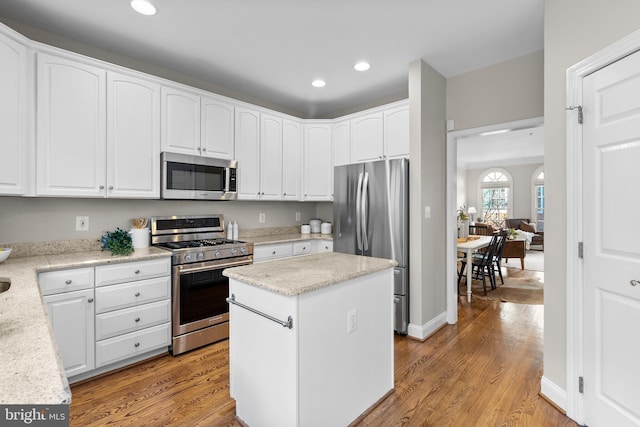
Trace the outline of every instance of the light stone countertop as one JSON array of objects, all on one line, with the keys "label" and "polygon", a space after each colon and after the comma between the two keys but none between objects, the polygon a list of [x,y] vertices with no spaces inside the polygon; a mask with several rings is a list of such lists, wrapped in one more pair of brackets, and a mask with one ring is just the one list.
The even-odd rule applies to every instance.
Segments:
[{"label": "light stone countertop", "polygon": [[223,275],[233,279],[259,287],[277,293],[291,296],[295,296],[347,281],[365,275],[395,267],[398,263],[393,260],[330,252],[298,256],[250,265],[231,268],[223,271]]},{"label": "light stone countertop", "polygon": [[303,235],[299,233],[295,234],[266,235],[268,236],[244,237],[240,235],[240,240],[258,245],[262,245],[282,243],[312,240],[316,240],[333,241],[333,234],[319,234],[315,233]]},{"label": "light stone countertop", "polygon": [[0,277],[7,277],[11,279],[11,288],[0,295],[0,360],[2,364],[0,371],[0,404],[68,404],[71,400],[71,393],[58,352],[41,294],[38,282],[38,272],[144,260],[171,256],[171,252],[153,247],[146,249],[138,249],[129,256],[114,256],[108,251],[95,251],[48,255],[17,257],[10,256],[7,260],[0,264]]}]

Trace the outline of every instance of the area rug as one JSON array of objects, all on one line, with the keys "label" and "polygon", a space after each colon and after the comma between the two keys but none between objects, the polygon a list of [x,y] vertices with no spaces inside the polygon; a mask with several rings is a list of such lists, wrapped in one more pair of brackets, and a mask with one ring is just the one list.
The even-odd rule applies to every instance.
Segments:
[{"label": "area rug", "polygon": [[[472,280],[472,298],[483,300],[491,300],[514,303],[524,304],[543,305],[544,286],[543,279],[536,277],[514,277],[516,278],[504,277],[504,285],[501,284],[499,278],[497,278],[497,289],[491,290],[487,281],[487,295],[483,295],[482,280]],[[464,281],[460,284],[460,296],[466,296],[466,285]]]},{"label": "area rug", "polygon": [[[524,270],[540,271],[544,271],[544,252],[535,250],[527,250],[526,255],[524,259]],[[521,269],[521,264],[519,258],[512,258],[507,261],[504,258],[502,261],[502,266],[505,267]]]}]

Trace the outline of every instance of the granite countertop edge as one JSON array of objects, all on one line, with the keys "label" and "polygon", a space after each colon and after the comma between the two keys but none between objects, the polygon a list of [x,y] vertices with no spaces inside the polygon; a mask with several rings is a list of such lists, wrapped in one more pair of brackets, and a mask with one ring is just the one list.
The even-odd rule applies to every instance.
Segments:
[{"label": "granite countertop edge", "polygon": [[157,248],[136,249],[130,256],[114,256],[108,251],[92,251],[18,257],[10,257],[0,265],[0,277],[7,277],[11,279],[11,288],[0,295],[0,352],[3,356],[3,365],[7,368],[0,371],[0,404],[71,404],[71,390],[59,354],[38,283],[38,273],[42,272],[95,266],[146,260],[171,256],[171,252]]},{"label": "granite countertop edge", "polygon": [[338,284],[363,276],[392,268],[398,265],[394,260],[360,256],[333,252],[326,252],[299,256],[227,269],[222,272],[224,276],[276,293],[289,296],[296,296]]},{"label": "granite countertop edge", "polygon": [[240,240],[254,244],[254,246],[283,243],[312,240],[333,241],[333,234],[320,234],[316,233],[310,234],[297,234],[269,235],[265,236],[247,237],[241,237]]}]

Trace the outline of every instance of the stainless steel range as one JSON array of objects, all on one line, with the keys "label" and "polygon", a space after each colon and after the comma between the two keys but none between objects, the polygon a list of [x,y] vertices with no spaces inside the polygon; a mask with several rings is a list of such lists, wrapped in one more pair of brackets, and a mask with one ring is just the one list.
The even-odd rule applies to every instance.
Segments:
[{"label": "stainless steel range", "polygon": [[221,274],[225,268],[253,264],[253,243],[249,243],[225,239],[225,224],[223,215],[201,215],[197,216],[168,216],[151,218],[151,244],[172,251],[172,340],[171,353],[175,355],[227,338],[229,334],[228,298],[228,279]]}]

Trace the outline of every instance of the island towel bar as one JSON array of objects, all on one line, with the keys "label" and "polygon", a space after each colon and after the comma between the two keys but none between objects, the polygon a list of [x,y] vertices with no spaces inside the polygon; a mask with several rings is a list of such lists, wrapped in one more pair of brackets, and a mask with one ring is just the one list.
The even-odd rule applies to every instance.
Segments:
[{"label": "island towel bar", "polygon": [[283,321],[262,312],[241,303],[235,300],[235,294],[232,294],[231,297],[226,299],[227,302],[238,306],[254,313],[266,318],[283,326],[287,328],[292,329],[293,325],[293,319],[291,315],[289,315],[287,321]]}]

